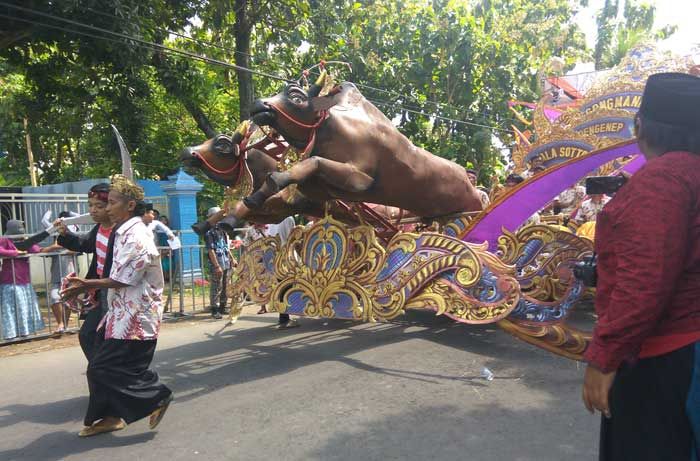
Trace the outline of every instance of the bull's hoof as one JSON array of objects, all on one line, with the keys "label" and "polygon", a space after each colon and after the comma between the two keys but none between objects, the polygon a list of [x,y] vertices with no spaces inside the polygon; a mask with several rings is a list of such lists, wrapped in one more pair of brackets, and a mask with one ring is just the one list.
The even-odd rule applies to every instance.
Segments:
[{"label": "bull's hoof", "polygon": [[265,189],[267,193],[271,196],[279,192],[285,185],[282,184],[283,180],[282,180],[284,173],[276,172],[272,172],[267,175],[266,180],[264,186],[260,189]]},{"label": "bull's hoof", "polygon": [[194,224],[191,227],[194,232],[199,235],[202,236],[208,231],[212,228],[211,224],[206,221],[202,221]]},{"label": "bull's hoof", "polygon": [[232,239],[235,233],[235,229],[241,227],[244,223],[244,221],[240,219],[233,215],[227,215],[225,218],[218,222],[218,226],[226,232]]},{"label": "bull's hoof", "polygon": [[243,204],[249,209],[257,209],[261,208],[265,201],[268,197],[260,189],[249,196],[243,199]]}]

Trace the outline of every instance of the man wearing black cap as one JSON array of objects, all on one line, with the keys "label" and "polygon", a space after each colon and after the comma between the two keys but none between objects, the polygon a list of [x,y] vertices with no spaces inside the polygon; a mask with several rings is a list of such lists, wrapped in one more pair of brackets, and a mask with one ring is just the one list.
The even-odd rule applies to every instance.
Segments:
[{"label": "man wearing black cap", "polygon": [[598,280],[595,306],[598,319],[591,342],[585,354],[588,365],[584,378],[583,399],[588,410],[602,412],[600,460],[683,460],[698,459],[700,444],[700,78],[686,74],[666,73],[651,76],[648,80],[635,126],[640,149],[648,161],[612,199],[598,216],[595,247],[598,258]]}]

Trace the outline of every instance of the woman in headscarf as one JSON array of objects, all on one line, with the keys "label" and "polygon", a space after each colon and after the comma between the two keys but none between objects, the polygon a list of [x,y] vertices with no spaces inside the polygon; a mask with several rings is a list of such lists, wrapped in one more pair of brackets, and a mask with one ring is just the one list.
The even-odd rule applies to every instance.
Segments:
[{"label": "woman in headscarf", "polygon": [[25,231],[23,222],[18,220],[8,220],[6,228],[6,237],[0,237],[0,256],[2,263],[0,270],[0,311],[2,315],[2,338],[6,340],[30,335],[45,328],[40,312],[36,294],[31,284],[29,259],[25,256],[29,253],[38,253],[42,250],[36,243],[25,248],[21,244]]}]

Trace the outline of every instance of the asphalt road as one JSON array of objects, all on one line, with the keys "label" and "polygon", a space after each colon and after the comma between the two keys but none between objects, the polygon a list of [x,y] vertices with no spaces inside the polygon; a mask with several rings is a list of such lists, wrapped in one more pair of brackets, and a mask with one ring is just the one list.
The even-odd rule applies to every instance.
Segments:
[{"label": "asphalt road", "polygon": [[[158,429],[149,432],[146,421],[138,421],[120,432],[87,439],[77,439],[87,401],[84,358],[78,347],[0,358],[0,461],[29,460],[417,460],[596,460],[599,419],[588,414],[580,401],[581,365],[529,346],[490,326],[464,326],[426,312],[415,312],[392,324],[358,324],[344,321],[301,319],[302,327],[284,331],[272,329],[276,317],[247,315],[232,328],[221,321],[204,320],[164,330],[153,362],[162,379],[174,390],[176,399]],[[489,382],[480,377],[483,366],[492,370],[496,378]]]}]

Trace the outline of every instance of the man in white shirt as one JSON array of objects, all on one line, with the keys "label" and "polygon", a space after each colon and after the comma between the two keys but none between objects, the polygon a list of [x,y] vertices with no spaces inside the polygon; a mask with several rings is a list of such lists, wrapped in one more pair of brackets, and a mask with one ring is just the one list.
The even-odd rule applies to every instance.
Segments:
[{"label": "man in white shirt", "polygon": [[158,232],[161,233],[166,233],[168,240],[173,240],[175,237],[175,235],[170,228],[156,218],[157,211],[153,209],[152,204],[148,203],[146,205],[146,211],[143,216],[142,219],[147,228],[154,234]]},{"label": "man in white shirt", "polygon": [[[289,216],[281,222],[277,224],[269,224],[267,230],[267,236],[273,236],[278,235],[282,245],[284,245],[295,226],[295,221],[293,217]],[[296,327],[300,326],[296,319],[291,319],[288,313],[280,313],[278,322],[277,329],[283,329]]]},{"label": "man in white shirt", "polygon": [[107,213],[115,224],[112,265],[109,273],[98,279],[70,278],[68,287],[62,293],[64,297],[71,298],[93,289],[107,290],[107,312],[97,327],[98,333],[93,354],[86,373],[90,392],[89,406],[84,421],[85,427],[78,436],[85,437],[123,429],[126,425],[150,415],[149,425],[152,430],[159,424],[172,399],[172,392],[159,381],[157,373],[149,368],[154,355],[163,312],[162,295],[164,283],[159,254],[151,232],[142,220],[145,209],[143,189],[122,175],[114,175],[108,198]]}]

